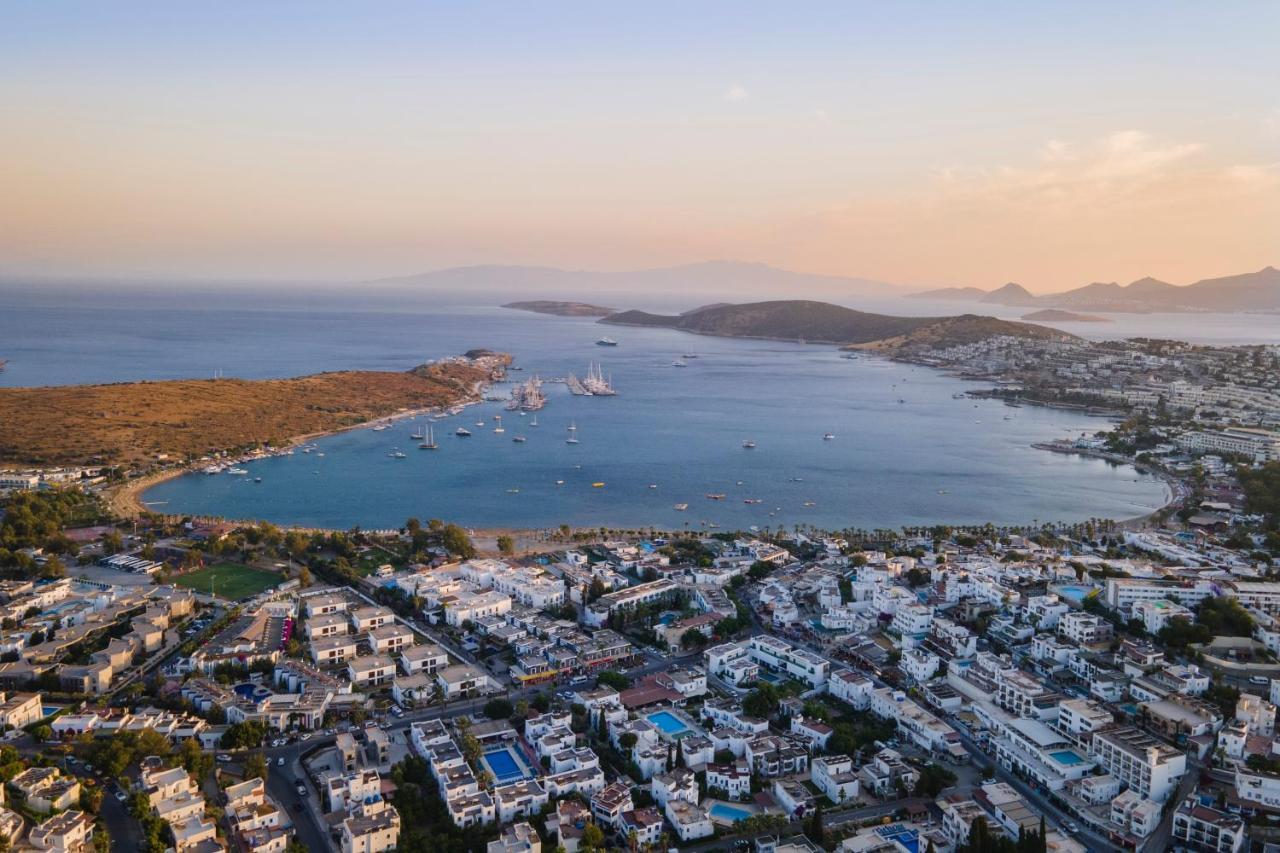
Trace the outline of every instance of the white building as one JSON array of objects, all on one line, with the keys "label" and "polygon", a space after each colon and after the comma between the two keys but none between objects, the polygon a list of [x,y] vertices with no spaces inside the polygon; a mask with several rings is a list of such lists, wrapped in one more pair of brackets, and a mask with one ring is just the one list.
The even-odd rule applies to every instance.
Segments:
[{"label": "white building", "polygon": [[1163,803],[1175,789],[1179,778],[1186,772],[1186,754],[1135,728],[1121,728],[1094,733],[1091,748],[1092,755],[1104,770],[1122,781],[1141,796]]},{"label": "white building", "polygon": [[851,757],[846,755],[814,757],[810,766],[810,780],[831,802],[837,805],[852,801],[857,798],[859,791],[859,777]]}]

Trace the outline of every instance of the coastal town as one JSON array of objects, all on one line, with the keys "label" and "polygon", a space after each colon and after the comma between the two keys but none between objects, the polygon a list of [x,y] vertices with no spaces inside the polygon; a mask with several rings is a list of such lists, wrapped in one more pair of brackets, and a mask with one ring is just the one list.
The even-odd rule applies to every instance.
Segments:
[{"label": "coastal town", "polygon": [[1280,113],[1277,3],[849,3],[789,4],[99,3],[65,0],[6,8],[0,263],[0,853],[1280,853]]},{"label": "coastal town", "polygon": [[[1278,841],[1280,809],[1280,578],[1275,443],[1226,446],[1169,432],[1141,451],[1189,464],[1177,505],[1136,527],[1102,520],[1070,525],[698,534],[561,529],[523,542],[502,534],[484,554],[466,529],[434,520],[384,532],[283,530],[271,525],[149,515],[113,519],[100,491],[111,484],[90,469],[7,476],[0,528],[4,638],[0,644],[5,806],[0,818],[13,848],[72,851],[128,839],[145,851],[474,850],[711,849],[889,851],[1250,849]],[[1137,428],[1130,418],[1099,446],[1115,449]]]}]

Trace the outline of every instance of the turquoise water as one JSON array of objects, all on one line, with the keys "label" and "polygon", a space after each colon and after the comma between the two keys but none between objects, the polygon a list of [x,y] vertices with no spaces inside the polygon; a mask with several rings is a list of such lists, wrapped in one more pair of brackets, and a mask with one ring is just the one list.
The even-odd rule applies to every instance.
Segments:
[{"label": "turquoise water", "polygon": [[748,810],[717,802],[709,808],[708,813],[711,817],[730,822],[736,822],[744,820],[751,817],[752,813]]},{"label": "turquoise water", "polygon": [[[562,384],[545,385],[549,403],[536,419],[505,412],[500,403],[484,403],[434,425],[441,450],[421,453],[409,435],[422,419],[379,431],[363,429],[321,439],[316,453],[250,462],[250,478],[196,474],[161,484],[144,495],[152,509],[334,528],[399,526],[409,516],[452,520],[475,527],[640,526],[740,529],[809,523],[828,529],[888,527],[937,523],[1004,523],[1137,516],[1162,505],[1167,490],[1160,481],[1096,460],[1037,451],[1031,443],[1101,429],[1106,423],[1083,415],[953,397],[976,386],[933,371],[872,358],[844,359],[833,347],[700,337],[662,329],[604,328],[585,320],[525,314],[497,309],[459,309],[437,315],[400,318],[354,316],[345,338],[375,336],[386,341],[386,353],[374,362],[352,357],[353,366],[406,367],[428,358],[484,345],[513,352],[523,370],[512,377],[583,375],[590,360],[602,360],[620,394],[612,398],[573,397]],[[605,331],[621,343],[614,349],[593,345]],[[404,325],[416,327],[414,347],[402,341]],[[475,433],[467,440],[451,435],[459,424]],[[565,444],[570,424],[577,426],[578,445]],[[495,433],[493,415],[503,415],[505,433]],[[672,368],[672,361],[687,353],[687,368]],[[334,366],[328,354],[310,369]],[[409,455],[403,460],[388,456],[397,446]]]},{"label": "turquoise water", "polygon": [[1084,759],[1074,752],[1069,750],[1064,750],[1050,753],[1050,756],[1061,764],[1071,766],[1083,763]]},{"label": "turquoise water", "polygon": [[673,714],[667,711],[660,711],[652,714],[648,715],[647,719],[660,729],[664,734],[673,735],[688,731],[690,729]]},{"label": "turquoise water", "polygon": [[1076,602],[1082,601],[1086,593],[1084,588],[1077,586],[1062,586],[1056,588],[1057,593]]}]

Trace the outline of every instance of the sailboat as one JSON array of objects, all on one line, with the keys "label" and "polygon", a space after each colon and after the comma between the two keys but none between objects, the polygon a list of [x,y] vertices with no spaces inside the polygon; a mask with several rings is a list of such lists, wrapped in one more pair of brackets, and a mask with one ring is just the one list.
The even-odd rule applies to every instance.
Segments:
[{"label": "sailboat", "polygon": [[425,434],[422,426],[417,426],[410,436],[411,439],[417,441],[421,441],[425,439]]},{"label": "sailboat", "polygon": [[494,418],[496,425],[494,429],[494,433],[499,434],[504,433],[505,429],[503,428],[500,415],[495,415]]},{"label": "sailboat", "polygon": [[397,459],[401,459],[406,458],[407,454],[395,447],[388,455],[389,457]]},{"label": "sailboat", "polygon": [[754,449],[756,446],[756,442],[750,439],[743,441],[742,446],[745,449]]},{"label": "sailboat", "polygon": [[576,435],[576,425],[572,421],[568,429],[569,434],[566,440],[566,444],[575,445],[579,443],[579,441]]},{"label": "sailboat", "polygon": [[528,426],[534,427],[538,427],[537,414],[535,413],[532,419]]},{"label": "sailboat", "polygon": [[419,444],[419,449],[426,450],[435,450],[439,448],[434,438],[433,428],[428,425],[425,440]]}]

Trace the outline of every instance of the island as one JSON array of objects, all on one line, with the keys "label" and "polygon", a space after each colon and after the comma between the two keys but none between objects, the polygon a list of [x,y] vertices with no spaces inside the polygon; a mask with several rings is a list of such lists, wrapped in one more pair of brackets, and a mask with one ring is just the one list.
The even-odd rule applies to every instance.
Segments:
[{"label": "island", "polygon": [[180,464],[211,454],[273,445],[278,447],[306,438],[409,412],[447,407],[478,399],[484,384],[501,376],[511,356],[476,349],[465,355],[421,365],[407,371],[339,371],[282,379],[195,379],[64,386],[0,388],[0,463],[34,465],[79,465],[145,466],[159,463]]},{"label": "island", "polygon": [[582,302],[541,300],[511,302],[500,306],[504,308],[558,316],[585,317],[605,317],[616,313],[616,309]]},{"label": "island", "polygon": [[947,317],[904,317],[863,312],[824,302],[801,300],[781,300],[755,303],[711,306],[678,315],[661,315],[634,310],[613,314],[598,321],[607,324],[672,328],[707,335],[798,341],[839,345],[844,347],[879,351],[892,355],[905,355],[921,349],[963,345],[1001,336],[1033,340],[1073,340],[1074,336],[1048,327],[970,314]]},{"label": "island", "polygon": [[1093,315],[1077,313],[1060,309],[1044,309],[1021,316],[1022,321],[1037,322],[1071,322],[1104,323],[1112,322],[1109,318]]}]

